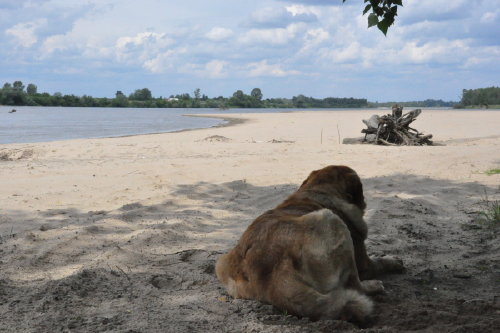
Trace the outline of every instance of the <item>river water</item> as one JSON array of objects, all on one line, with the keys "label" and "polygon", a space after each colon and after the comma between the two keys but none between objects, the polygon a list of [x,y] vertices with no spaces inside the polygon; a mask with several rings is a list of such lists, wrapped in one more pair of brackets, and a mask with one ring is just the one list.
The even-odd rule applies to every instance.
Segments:
[{"label": "river water", "polygon": [[[117,137],[121,136],[168,132],[198,128],[206,128],[221,124],[225,121],[219,119],[182,116],[186,114],[218,113],[218,109],[165,109],[143,108],[86,108],[70,107],[66,108],[60,107],[22,107],[0,106],[0,144],[13,143],[26,143],[88,138]],[[8,112],[15,109],[14,113]]]}]

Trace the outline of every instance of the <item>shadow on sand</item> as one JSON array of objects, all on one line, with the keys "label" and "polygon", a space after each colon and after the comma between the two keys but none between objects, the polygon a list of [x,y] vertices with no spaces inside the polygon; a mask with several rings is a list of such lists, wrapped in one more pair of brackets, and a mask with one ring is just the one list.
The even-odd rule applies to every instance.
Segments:
[{"label": "shadow on sand", "polygon": [[[61,331],[90,332],[109,331],[132,332],[310,332],[359,331],[358,326],[340,321],[325,321],[313,322],[284,314],[268,305],[253,301],[234,300],[227,296],[214,276],[214,264],[218,255],[233,246],[248,224],[260,214],[276,205],[297,188],[297,184],[283,184],[265,187],[255,186],[244,181],[235,181],[222,184],[199,183],[192,185],[179,185],[167,194],[164,202],[147,206],[135,201],[113,211],[84,212],[74,209],[60,209],[37,212],[21,211],[4,212],[0,222],[0,331],[46,332]],[[498,315],[500,290],[498,280],[500,262],[499,227],[477,221],[478,203],[488,195],[498,195],[499,189],[472,183],[461,183],[409,175],[397,175],[363,180],[368,209],[366,215],[370,230],[368,249],[374,255],[391,254],[401,257],[408,269],[406,274],[381,277],[388,293],[375,297],[376,310],[366,332],[438,331],[451,332],[493,332],[500,324]]]}]

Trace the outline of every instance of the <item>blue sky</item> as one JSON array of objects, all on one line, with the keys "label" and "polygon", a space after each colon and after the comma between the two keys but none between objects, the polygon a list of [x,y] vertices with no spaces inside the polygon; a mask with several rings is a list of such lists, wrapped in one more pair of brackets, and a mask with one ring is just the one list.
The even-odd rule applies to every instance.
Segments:
[{"label": "blue sky", "polygon": [[0,0],[0,84],[20,79],[24,83],[35,83],[42,92],[113,97],[118,89],[128,94],[139,88],[149,87],[155,97],[195,91],[196,87],[209,96],[229,96],[239,88],[248,94],[252,88],[260,87],[265,97],[289,97],[300,94],[316,97],[353,97],[379,101],[435,99],[460,100],[462,89],[500,85],[500,0],[404,0],[395,25],[391,27],[386,37],[375,28],[367,29],[366,16],[361,15],[364,5],[362,0],[349,0],[342,5],[340,0],[185,0],[181,1],[157,0]]}]

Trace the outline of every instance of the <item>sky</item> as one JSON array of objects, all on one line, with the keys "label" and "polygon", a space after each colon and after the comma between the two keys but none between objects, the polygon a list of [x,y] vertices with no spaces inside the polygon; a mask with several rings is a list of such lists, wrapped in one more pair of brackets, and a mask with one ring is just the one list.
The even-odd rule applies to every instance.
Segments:
[{"label": "sky", "polygon": [[459,101],[463,90],[500,85],[500,0],[404,0],[395,24],[390,29],[386,37],[376,28],[367,29],[367,16],[362,16],[363,0],[349,0],[343,4],[341,0],[140,0],[0,0],[0,84],[21,80],[24,84],[35,83],[39,92],[114,97],[118,89],[128,95],[137,89],[148,88],[155,97],[194,92],[197,88],[210,97],[229,96],[239,89],[248,94],[254,88],[260,88],[265,98],[282,97],[289,98],[301,94],[318,98],[333,97],[367,98],[371,102],[441,99],[448,101]]}]

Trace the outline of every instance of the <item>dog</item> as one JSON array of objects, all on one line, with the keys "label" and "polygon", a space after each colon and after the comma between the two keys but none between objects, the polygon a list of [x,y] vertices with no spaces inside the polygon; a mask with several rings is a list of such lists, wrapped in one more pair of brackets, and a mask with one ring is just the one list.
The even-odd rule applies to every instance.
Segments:
[{"label": "dog", "polygon": [[367,296],[385,291],[382,282],[370,279],[380,274],[393,272],[400,273],[404,271],[402,261],[393,257],[370,258],[367,254],[364,242],[367,237],[367,225],[363,218],[365,206],[362,184],[356,172],[347,166],[330,166],[312,172],[296,192],[275,208],[266,212],[254,220],[231,251],[220,256],[216,263],[216,275],[232,297],[263,301],[291,314],[316,320],[321,319],[339,319],[363,323],[373,311],[373,302]]}]

